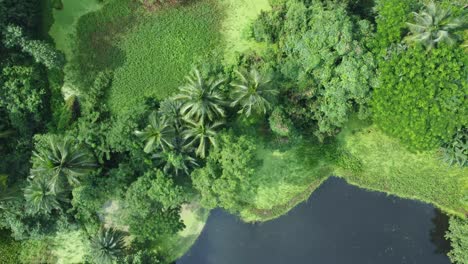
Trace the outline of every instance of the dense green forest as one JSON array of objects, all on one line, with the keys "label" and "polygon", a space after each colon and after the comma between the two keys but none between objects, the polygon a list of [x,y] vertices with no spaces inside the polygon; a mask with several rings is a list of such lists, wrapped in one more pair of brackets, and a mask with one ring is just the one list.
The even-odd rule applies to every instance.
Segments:
[{"label": "dense green forest", "polygon": [[137,0],[0,0],[0,198],[0,263],[172,263],[187,251],[200,233],[211,209],[220,207],[248,222],[267,221],[282,215],[307,198],[329,176],[335,175],[363,188],[380,191],[433,204],[451,217],[447,235],[452,247],[449,257],[453,263],[468,263],[468,3],[463,0],[340,0],[197,0],[189,1]]}]

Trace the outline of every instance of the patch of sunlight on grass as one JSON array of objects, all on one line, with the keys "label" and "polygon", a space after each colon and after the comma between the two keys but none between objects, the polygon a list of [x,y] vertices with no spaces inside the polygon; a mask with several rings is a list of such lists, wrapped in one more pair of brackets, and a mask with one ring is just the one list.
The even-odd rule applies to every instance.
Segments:
[{"label": "patch of sunlight on grass", "polygon": [[184,255],[190,248],[195,242],[202,231],[205,225],[207,219],[209,215],[209,210],[203,208],[196,202],[191,202],[193,203],[182,205],[181,218],[185,225],[185,229],[181,231],[175,236],[168,237],[162,241],[158,246],[158,252],[163,253],[168,260],[174,261],[178,259]]},{"label": "patch of sunlight on grass", "polygon": [[254,49],[263,47],[263,45],[255,42],[254,40],[248,38],[248,33],[250,25],[258,16],[263,11],[267,11],[271,9],[271,7],[268,0],[220,0],[220,2],[224,8],[225,12],[225,16],[222,25],[222,33],[226,43],[225,52],[225,59],[227,63],[231,63],[235,59],[236,54],[247,50],[251,48]]},{"label": "patch of sunlight on grass", "polygon": [[65,53],[67,59],[69,60],[73,54],[73,44],[75,36],[76,30],[76,24],[80,17],[88,13],[93,12],[99,9],[103,5],[97,0],[62,0],[64,8],[61,10],[53,10],[54,23],[50,29],[49,34],[53,39],[55,43],[57,49]]},{"label": "patch of sunlight on grass", "polygon": [[346,132],[348,134],[343,139],[343,147],[361,162],[363,168],[358,172],[353,172],[340,167],[335,170],[336,175],[343,177],[349,182],[364,188],[390,193],[405,198],[416,199],[433,204],[449,213],[463,215],[468,212],[467,204],[463,202],[468,191],[465,184],[468,180],[468,168],[450,167],[442,161],[437,150],[433,151],[418,153],[409,152],[399,141],[386,135],[375,126],[367,126],[358,131]]}]

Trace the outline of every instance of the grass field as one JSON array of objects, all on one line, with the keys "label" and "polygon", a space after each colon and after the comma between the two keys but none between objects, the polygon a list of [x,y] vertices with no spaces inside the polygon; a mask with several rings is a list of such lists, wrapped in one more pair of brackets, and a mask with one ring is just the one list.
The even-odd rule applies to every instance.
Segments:
[{"label": "grass field", "polygon": [[249,37],[251,23],[257,18],[261,11],[266,11],[271,9],[271,7],[268,0],[220,0],[221,6],[228,12],[225,12],[225,17],[223,18],[221,31],[226,44],[225,46],[224,59],[227,64],[233,63],[237,54],[250,49],[257,49],[262,48],[264,44],[257,43]]},{"label": "grass field", "polygon": [[133,105],[140,102],[145,97],[155,97],[159,99],[165,98],[176,92],[178,87],[184,83],[184,78],[189,72],[197,60],[209,60],[214,54],[215,50],[221,46],[221,40],[219,32],[219,25],[222,11],[211,1],[197,1],[190,5],[164,10],[148,16],[140,21],[137,26],[128,33],[119,45],[125,56],[125,62],[116,70],[113,85],[109,95],[109,103],[111,110],[115,113],[128,110]]},{"label": "grass field", "polygon": [[78,24],[78,55],[74,64],[78,72],[78,77],[83,83],[81,89],[85,92],[93,77],[97,72],[106,69],[114,69],[115,73],[112,87],[109,93],[108,103],[113,113],[117,114],[128,110],[135,104],[139,103],[146,97],[165,98],[174,93],[180,85],[184,84],[184,78],[190,71],[196,62],[211,60],[222,48],[222,41],[220,31],[220,25],[223,11],[215,0],[198,1],[185,5],[174,7],[168,7],[157,11],[149,12],[133,1],[123,0],[111,0],[101,10],[82,17]]}]

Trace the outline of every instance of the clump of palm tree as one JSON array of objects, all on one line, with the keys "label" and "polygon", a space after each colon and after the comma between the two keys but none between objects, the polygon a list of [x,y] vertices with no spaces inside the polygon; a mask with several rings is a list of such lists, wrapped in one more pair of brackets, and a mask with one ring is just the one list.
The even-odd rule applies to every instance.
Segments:
[{"label": "clump of palm tree", "polygon": [[198,70],[194,69],[190,76],[186,77],[188,84],[179,88],[179,93],[173,98],[182,102],[182,106],[180,110],[182,115],[189,119],[204,122],[207,120],[214,121],[216,117],[225,117],[225,112],[223,108],[224,98],[222,94],[219,90],[219,86],[224,80],[204,79]]},{"label": "clump of palm tree", "polygon": [[271,87],[271,80],[260,74],[256,69],[253,69],[247,74],[237,71],[240,80],[231,83],[234,89],[231,94],[233,100],[231,104],[232,107],[239,105],[241,108],[239,111],[240,114],[244,114],[248,117],[254,113],[261,114],[265,114],[271,107],[270,99],[274,96],[278,94],[277,90]]},{"label": "clump of palm tree", "polygon": [[72,186],[80,184],[80,177],[86,176],[96,165],[94,157],[91,153],[79,145],[78,145],[69,137],[49,136],[47,144],[38,144],[36,149],[33,153],[32,161],[33,161],[30,178],[34,179],[38,177],[43,177],[47,180],[51,190],[56,193],[62,187],[65,182]]},{"label": "clump of palm tree", "polygon": [[121,256],[122,256],[125,250],[125,240],[124,242],[125,234],[121,231],[117,230],[113,228],[101,228],[97,235],[91,240],[91,251],[93,259],[96,263],[105,264],[109,264],[113,263]]},{"label": "clump of palm tree", "polygon": [[179,132],[181,127],[183,123],[183,116],[181,112],[182,105],[181,101],[176,100],[172,98],[168,98],[160,103],[159,112],[161,116],[161,118],[165,119],[168,123],[172,125],[176,133]]},{"label": "clump of palm tree", "polygon": [[466,14],[459,17],[454,17],[449,9],[444,9],[438,6],[433,1],[425,6],[425,8],[418,13],[413,12],[414,18],[413,22],[409,23],[406,23],[411,33],[404,39],[407,41],[420,43],[428,49],[431,49],[439,43],[446,43],[450,45],[455,44],[460,38],[456,31],[467,27]]},{"label": "clump of palm tree", "polygon": [[29,211],[34,214],[39,213],[43,213],[47,214],[56,209],[60,209],[60,205],[59,201],[65,201],[66,199],[61,196],[61,193],[58,193],[51,189],[50,185],[46,178],[42,177],[38,177],[29,182],[28,186],[24,190],[24,195]]},{"label": "clump of palm tree", "polygon": [[158,113],[154,111],[149,116],[148,120],[149,124],[146,128],[140,131],[135,131],[136,135],[146,142],[145,145],[144,150],[147,154],[152,152],[159,147],[163,150],[167,150],[166,149],[173,146],[171,142],[173,133],[173,128],[169,124],[167,120],[161,117]]},{"label": "clump of palm tree", "polygon": [[200,166],[199,165],[194,157],[187,153],[173,150],[170,151],[165,151],[158,153],[154,154],[153,156],[161,167],[162,167],[163,171],[166,175],[173,175],[178,176],[183,173],[186,175],[190,175],[190,169]]},{"label": "clump of palm tree", "polygon": [[184,140],[189,140],[187,145],[188,147],[192,146],[196,147],[195,154],[202,158],[205,158],[207,150],[209,145],[215,147],[217,146],[216,141],[216,137],[219,127],[224,123],[220,122],[207,123],[199,122],[194,122],[190,120],[186,120],[187,124],[186,128],[183,133]]}]

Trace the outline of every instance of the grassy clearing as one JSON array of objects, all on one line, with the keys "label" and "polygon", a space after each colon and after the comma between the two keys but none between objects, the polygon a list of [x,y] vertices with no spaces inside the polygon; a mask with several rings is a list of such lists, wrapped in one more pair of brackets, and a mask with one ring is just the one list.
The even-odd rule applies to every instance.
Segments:
[{"label": "grassy clearing", "polygon": [[268,0],[220,0],[220,2],[223,7],[227,11],[222,23],[222,34],[226,43],[224,59],[228,64],[233,62],[237,53],[240,53],[249,49],[261,49],[263,45],[252,40],[249,35],[250,33],[250,24],[257,18],[261,11],[267,11],[271,9],[271,7]]},{"label": "grassy clearing", "polygon": [[179,86],[184,83],[184,77],[189,73],[195,62],[212,59],[217,52],[222,46],[221,36],[219,32],[222,10],[215,0],[196,1],[186,5],[171,7],[150,13],[133,1],[123,0],[112,0],[103,7],[100,11],[86,15],[80,19],[78,26],[78,55],[73,67],[77,70],[77,79],[82,81],[81,89],[85,91],[95,73],[108,68],[115,70],[113,85],[109,92],[109,98],[108,103],[112,112],[117,114],[130,110],[132,106],[147,97],[165,98],[174,93]]},{"label": "grassy clearing", "polygon": [[221,16],[221,11],[213,1],[197,1],[192,4],[185,6],[163,10],[153,15],[149,15],[141,21],[137,27],[127,34],[119,46],[124,51],[126,59],[122,67],[116,70],[113,85],[109,95],[109,103],[112,111],[116,113],[126,110],[146,97],[166,98],[175,92],[178,87],[184,82],[184,78],[188,73],[197,59],[209,57],[221,44],[218,27]]},{"label": "grassy clearing", "polygon": [[308,197],[313,190],[320,185],[323,180],[333,172],[333,153],[335,153],[335,145],[331,144],[321,146],[310,142],[299,140],[298,142],[292,143],[282,147],[281,143],[264,146],[259,145],[257,152],[257,157],[263,162],[256,172],[252,184],[255,188],[254,203],[256,208],[250,208],[242,211],[241,216],[246,221],[265,221],[280,216]]},{"label": "grassy clearing", "polygon": [[78,1],[74,0],[62,0],[63,6],[64,8],[62,10],[58,10],[54,9],[53,14],[54,23],[50,29],[49,34],[53,39],[55,43],[57,49],[63,52],[68,60],[72,58],[73,54],[73,46],[76,33],[76,24],[79,18],[84,15],[91,12],[98,10],[102,5],[96,0],[82,0]]},{"label": "grassy clearing", "polygon": [[346,132],[343,142],[345,149],[361,162],[363,169],[359,172],[354,172],[341,168],[336,169],[336,174],[344,178],[349,182],[364,188],[380,191],[406,198],[418,200],[433,204],[448,213],[464,216],[468,213],[468,207],[462,202],[467,195],[468,169],[448,166],[440,160],[440,156],[437,151],[418,153],[412,153],[408,151],[395,139],[390,138],[373,126],[371,126],[357,132],[351,133]]}]

